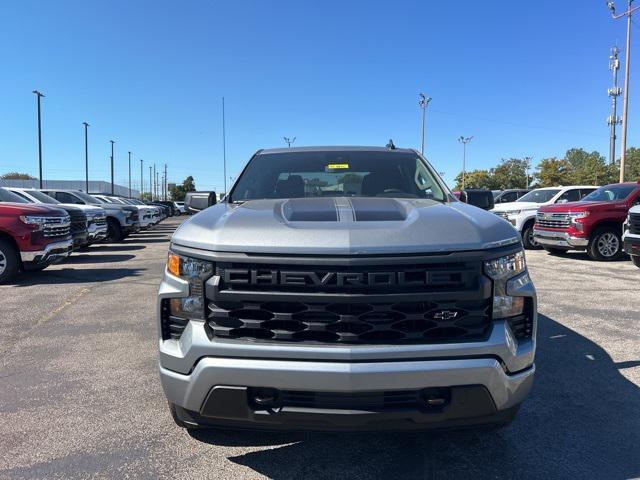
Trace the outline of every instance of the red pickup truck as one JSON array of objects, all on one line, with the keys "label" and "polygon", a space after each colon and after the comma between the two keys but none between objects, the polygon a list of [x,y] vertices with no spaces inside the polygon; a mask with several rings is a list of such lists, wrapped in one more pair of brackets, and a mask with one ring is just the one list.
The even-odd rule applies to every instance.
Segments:
[{"label": "red pickup truck", "polygon": [[70,234],[70,218],[66,211],[46,206],[27,203],[22,199],[14,194],[0,187],[0,283],[6,282],[14,278],[19,271],[30,270],[39,270],[68,256],[72,248],[72,240]]},{"label": "red pickup truck", "polygon": [[631,207],[640,204],[640,182],[627,182],[603,186],[586,196],[581,201],[543,206],[538,210],[534,230],[534,239],[553,255],[571,250],[585,250],[592,259],[602,261],[614,260],[623,254],[622,233],[622,226]]}]

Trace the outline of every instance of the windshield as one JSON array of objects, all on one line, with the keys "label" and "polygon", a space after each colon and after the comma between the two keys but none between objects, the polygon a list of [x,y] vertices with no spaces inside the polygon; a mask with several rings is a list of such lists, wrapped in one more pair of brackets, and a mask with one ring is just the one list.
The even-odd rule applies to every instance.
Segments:
[{"label": "windshield", "polygon": [[61,202],[42,192],[35,190],[27,190],[28,191],[24,192],[42,202],[42,203],[51,204],[60,204]]},{"label": "windshield", "polygon": [[99,205],[105,203],[105,202],[99,200],[89,195],[84,192],[79,191],[75,191],[72,193],[86,202],[86,203],[90,204]]},{"label": "windshield", "polygon": [[550,201],[556,194],[560,192],[560,189],[541,189],[537,190],[534,190],[528,193],[521,197],[516,201],[520,202],[527,202],[544,203]]},{"label": "windshield", "polygon": [[610,185],[606,186],[603,186],[584,197],[581,201],[614,201],[626,199],[637,187],[634,185]]},{"label": "windshield", "polygon": [[432,199],[445,202],[447,196],[428,167],[417,155],[410,153],[387,151],[300,151],[289,153],[270,153],[255,155],[239,179],[230,196],[233,201],[280,198],[341,197],[384,197]]},{"label": "windshield", "polygon": [[26,201],[26,200],[19,196],[5,189],[0,187],[0,201],[2,202],[25,203],[30,203]]}]

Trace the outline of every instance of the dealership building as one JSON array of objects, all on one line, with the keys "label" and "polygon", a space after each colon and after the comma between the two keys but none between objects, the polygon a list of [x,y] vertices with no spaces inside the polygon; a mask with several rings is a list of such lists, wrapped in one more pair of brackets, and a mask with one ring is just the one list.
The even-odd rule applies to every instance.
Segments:
[{"label": "dealership building", "polygon": [[[69,189],[86,191],[86,184],[84,180],[43,180],[43,188],[54,189]],[[39,179],[24,180],[4,179],[0,179],[0,187],[33,188],[39,188]],[[89,181],[89,193],[111,194],[111,183],[102,181]],[[129,188],[120,185],[114,184],[113,189],[115,195],[129,197]],[[131,198],[139,198],[140,194],[139,190],[131,189]]]}]

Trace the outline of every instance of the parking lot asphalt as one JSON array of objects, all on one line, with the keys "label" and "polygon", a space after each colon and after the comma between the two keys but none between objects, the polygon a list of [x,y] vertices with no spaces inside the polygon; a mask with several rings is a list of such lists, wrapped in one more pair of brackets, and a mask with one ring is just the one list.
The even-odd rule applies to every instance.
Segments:
[{"label": "parking lot asphalt", "polygon": [[0,286],[0,478],[247,478],[306,479],[425,478],[429,479],[566,478],[623,479],[640,477],[640,271],[627,260],[610,263],[593,262],[581,253],[554,258],[539,250],[526,253],[532,277],[538,289],[540,318],[536,384],[531,396],[512,425],[497,432],[471,430],[458,432],[339,434],[208,431],[190,435],[172,422],[159,382],[154,312],[155,298],[171,233],[183,218],[167,220],[153,230],[133,235],[120,244],[93,246],[40,273],[24,275],[15,284]]}]

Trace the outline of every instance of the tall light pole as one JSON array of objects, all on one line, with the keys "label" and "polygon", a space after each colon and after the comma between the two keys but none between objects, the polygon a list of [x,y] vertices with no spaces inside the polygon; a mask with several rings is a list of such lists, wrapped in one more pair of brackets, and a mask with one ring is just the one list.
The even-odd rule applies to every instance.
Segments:
[{"label": "tall light pole", "polygon": [[426,97],[424,93],[420,92],[419,95],[419,105],[422,111],[421,132],[421,154],[424,155],[425,133],[425,122],[426,108],[432,99],[431,97]]},{"label": "tall light pole", "polygon": [[128,197],[131,198],[131,151],[129,151],[128,154],[128,164],[129,182],[129,193]]},{"label": "tall light pole", "polygon": [[140,159],[140,171],[141,175],[140,192],[140,199],[142,199],[142,195],[144,191],[143,174],[143,159]]},{"label": "tall light pole", "polygon": [[618,49],[616,45],[611,49],[611,53],[609,67],[612,73],[613,86],[607,90],[611,100],[611,115],[608,117],[607,122],[610,127],[610,142],[609,163],[614,165],[615,161],[616,126],[621,123],[621,119],[617,114],[617,98],[622,92],[621,88],[618,86],[617,73],[619,68]]},{"label": "tall light pole", "polygon": [[115,141],[111,140],[110,139],[111,147],[111,195],[114,195],[114,145]]},{"label": "tall light pole", "polygon": [[153,200],[153,189],[152,185],[153,181],[152,171],[152,167],[150,164],[149,169],[149,191],[151,199],[152,202]]},{"label": "tall light pole", "polygon": [[462,175],[462,189],[466,188],[465,187],[466,167],[466,149],[467,143],[469,143],[473,138],[473,136],[469,137],[460,136],[458,139],[459,142],[463,144],[463,152]]},{"label": "tall light pole", "polygon": [[41,189],[43,188],[43,184],[42,159],[42,148],[41,125],[41,99],[45,95],[38,91],[37,89],[32,92],[36,95],[37,99],[37,118],[38,140],[38,147],[39,169],[39,188]]},{"label": "tall light pole", "polygon": [[223,164],[224,186],[224,191],[225,197],[227,193],[226,170],[226,138],[225,115],[225,100],[222,96],[222,123],[223,145]]},{"label": "tall light pole", "polygon": [[625,79],[623,101],[622,132],[621,143],[621,151],[620,172],[619,181],[624,182],[626,147],[628,119],[628,105],[629,83],[630,58],[631,38],[631,19],[632,13],[640,7],[632,7],[633,0],[628,0],[627,10],[620,14],[616,14],[615,3],[608,0],[607,5],[611,12],[612,18],[618,19],[626,16],[627,20],[626,45],[625,58]]},{"label": "tall light pole", "polygon": [[283,138],[286,144],[287,142],[288,148],[291,148],[291,146],[295,141],[297,137],[293,137],[292,139],[289,137],[283,137]]},{"label": "tall light pole", "polygon": [[152,198],[153,200],[157,199],[156,188],[156,166],[154,162],[153,167],[152,192]]},{"label": "tall light pole", "polygon": [[85,154],[85,192],[88,193],[89,191],[89,187],[88,164],[88,129],[89,125],[87,122],[83,122],[84,128],[84,132]]}]

